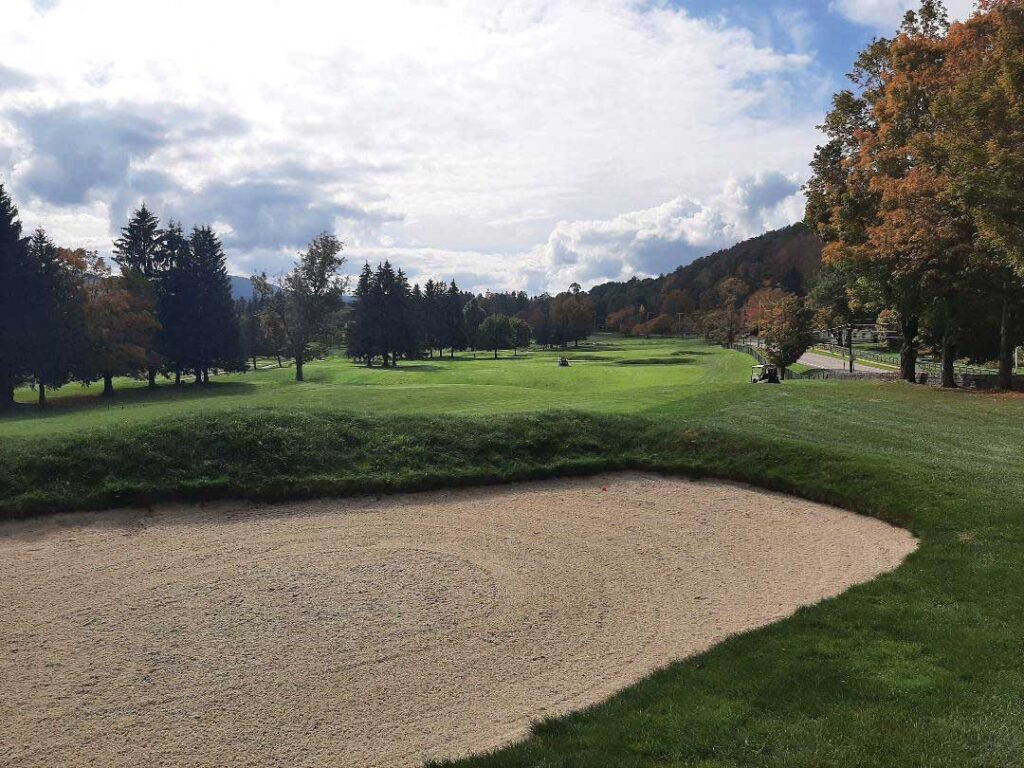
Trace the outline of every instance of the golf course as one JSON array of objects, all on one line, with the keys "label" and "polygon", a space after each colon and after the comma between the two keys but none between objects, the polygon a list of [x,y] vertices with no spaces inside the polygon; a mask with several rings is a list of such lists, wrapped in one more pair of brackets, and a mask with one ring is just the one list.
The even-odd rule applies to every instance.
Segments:
[{"label": "golf course", "polygon": [[[115,398],[99,398],[98,388],[69,385],[53,393],[45,411],[23,404],[0,421],[0,547],[21,546],[29,528],[41,543],[96,528],[135,529],[116,515],[166,509],[184,526],[191,508],[202,520],[189,535],[198,541],[222,505],[392,494],[596,475],[611,491],[622,472],[742,483],[840,508],[902,528],[916,538],[916,549],[893,571],[815,604],[814,596],[797,599],[781,621],[735,635],[651,673],[579,711],[536,720],[526,738],[456,763],[467,766],[1017,766],[1024,751],[1024,670],[1020,642],[1024,627],[1024,456],[1024,398],[1017,394],[948,391],[896,382],[788,381],[779,387],[748,385],[751,357],[719,347],[674,339],[627,339],[601,333],[577,347],[409,360],[394,368],[367,368],[339,355],[308,363],[304,383],[287,368],[212,377],[208,387],[119,381]],[[103,521],[57,514],[122,509]],[[25,593],[6,580],[0,591],[6,606]],[[39,581],[59,579],[62,560],[55,557]],[[330,546],[345,548],[346,532],[331,525]],[[20,655],[33,653],[10,635],[3,644]],[[569,512],[552,503],[543,510],[554,519]],[[275,505],[253,524],[273,525]],[[217,526],[203,546],[216,552]],[[779,571],[780,589],[796,572]],[[19,389],[18,400],[30,402],[33,392]],[[768,514],[757,502],[746,514]]]}]

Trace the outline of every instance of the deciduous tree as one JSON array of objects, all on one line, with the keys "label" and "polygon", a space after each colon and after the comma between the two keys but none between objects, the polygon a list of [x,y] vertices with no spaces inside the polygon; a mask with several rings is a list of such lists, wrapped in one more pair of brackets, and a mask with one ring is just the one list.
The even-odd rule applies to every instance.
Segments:
[{"label": "deciduous tree", "polygon": [[137,283],[144,282],[144,278],[139,271],[131,270],[120,276],[113,276],[101,258],[94,253],[88,255],[83,284],[85,295],[83,310],[86,350],[77,377],[83,381],[102,380],[104,384],[103,395],[110,398],[114,393],[113,380],[115,376],[134,375],[145,368],[159,328],[153,294]]},{"label": "deciduous tree", "polygon": [[765,355],[770,362],[778,366],[783,379],[788,367],[796,363],[813,342],[813,312],[800,297],[788,295],[766,306],[762,318],[762,333]]},{"label": "deciduous tree", "polygon": [[304,365],[315,342],[325,340],[330,318],[342,308],[342,299],[348,281],[339,274],[346,259],[340,255],[344,245],[334,234],[322,233],[313,239],[305,252],[300,253],[293,270],[273,285],[264,275],[254,277],[254,284],[262,294],[260,298],[266,302],[267,312],[273,316],[268,322],[279,327],[283,336],[285,352],[295,361],[296,381],[304,381]]},{"label": "deciduous tree", "polygon": [[477,328],[475,336],[476,341],[474,346],[479,349],[493,350],[494,359],[498,359],[498,350],[512,348],[515,341],[515,336],[511,320],[507,315],[497,314],[486,317]]}]

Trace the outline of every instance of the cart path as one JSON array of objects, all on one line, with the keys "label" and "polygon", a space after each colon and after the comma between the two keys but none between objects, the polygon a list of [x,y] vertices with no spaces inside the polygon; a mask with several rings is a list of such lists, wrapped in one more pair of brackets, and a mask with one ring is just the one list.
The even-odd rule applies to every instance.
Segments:
[{"label": "cart path", "polygon": [[[810,352],[805,352],[798,362],[813,368],[825,370],[848,370],[846,361],[826,355]],[[893,372],[894,368],[888,368],[873,364],[869,361],[855,358],[855,371],[863,370],[873,372]]]}]

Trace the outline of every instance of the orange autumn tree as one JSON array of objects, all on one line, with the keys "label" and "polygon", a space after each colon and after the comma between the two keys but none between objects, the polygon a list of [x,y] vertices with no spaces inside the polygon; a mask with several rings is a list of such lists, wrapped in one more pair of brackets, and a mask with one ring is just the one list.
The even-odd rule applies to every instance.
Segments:
[{"label": "orange autumn tree", "polygon": [[760,330],[764,324],[766,313],[776,302],[790,295],[787,291],[779,287],[766,285],[754,292],[747,300],[743,310],[743,323],[745,330],[755,332]]},{"label": "orange autumn tree", "polygon": [[917,348],[922,329],[943,350],[943,385],[952,386],[957,342],[968,320],[964,298],[975,289],[971,269],[975,236],[972,216],[953,182],[948,155],[937,138],[944,131],[943,114],[937,109],[950,85],[946,65],[948,23],[944,6],[937,0],[923,0],[919,11],[908,13],[896,38],[875,41],[859,58],[851,79],[857,88],[837,94],[823,128],[830,141],[817,150],[812,167],[814,174],[807,186],[807,218],[827,243],[823,259],[844,274],[857,304],[870,311],[894,310],[902,328],[901,375],[909,381],[915,380]]},{"label": "orange autumn tree", "polygon": [[151,292],[145,290],[136,282],[144,279],[134,271],[121,276],[112,276],[110,269],[98,255],[89,252],[80,254],[79,268],[83,274],[85,351],[78,376],[82,382],[103,380],[103,396],[110,397],[114,393],[113,378],[122,375],[135,375],[146,368],[156,335],[160,329]]},{"label": "orange autumn tree", "polygon": [[937,103],[936,112],[942,123],[935,139],[947,158],[950,176],[975,221],[979,237],[978,263],[990,276],[987,295],[1000,303],[998,386],[1008,388],[1012,383],[1014,328],[1024,314],[1024,90],[1024,0],[980,0],[979,12],[963,23],[953,25],[948,35],[946,62],[948,87]]},{"label": "orange autumn tree", "polygon": [[787,294],[765,305],[761,320],[765,354],[768,361],[778,366],[781,377],[785,378],[787,368],[797,362],[812,344],[815,338],[812,325],[813,314],[802,298]]},{"label": "orange autumn tree", "polygon": [[874,177],[891,171],[872,158],[881,148],[879,119],[876,107],[883,100],[887,83],[893,77],[892,41],[879,38],[860,54],[849,77],[853,87],[839,92],[833,98],[832,107],[820,128],[828,140],[817,148],[811,164],[812,175],[805,187],[807,202],[805,221],[825,242],[822,258],[830,274],[838,276],[846,284],[847,300],[869,309],[893,309],[899,318],[902,340],[900,352],[902,377],[910,382],[915,380],[921,307],[921,296],[916,276],[897,269],[901,254],[874,250],[870,241],[871,230],[878,225],[882,213],[880,192]]},{"label": "orange autumn tree", "polygon": [[900,33],[891,43],[889,53],[890,68],[872,107],[878,130],[862,140],[860,150],[860,164],[870,175],[869,187],[877,196],[879,206],[876,219],[867,230],[867,243],[871,252],[891,265],[893,278],[913,284],[929,335],[942,352],[942,386],[955,387],[954,370],[958,338],[970,322],[965,298],[972,289],[970,268],[975,239],[973,221],[951,177],[948,158],[937,137],[948,129],[936,107],[948,89],[947,48],[948,23],[942,3],[925,1],[919,13],[908,13]]}]

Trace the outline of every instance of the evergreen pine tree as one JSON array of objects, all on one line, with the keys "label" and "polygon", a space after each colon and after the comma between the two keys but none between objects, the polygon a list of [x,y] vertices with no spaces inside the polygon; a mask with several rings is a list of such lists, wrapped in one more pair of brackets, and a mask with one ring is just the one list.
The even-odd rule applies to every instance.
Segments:
[{"label": "evergreen pine tree", "polygon": [[[160,229],[160,220],[143,205],[131,215],[126,226],[121,229],[121,235],[113,244],[114,261],[121,267],[123,273],[136,271],[145,281],[132,281],[128,284],[134,288],[150,291],[151,295],[145,299],[155,301],[160,315],[159,304],[162,292],[161,283],[168,269],[167,254],[163,241],[165,233]],[[159,349],[146,350],[148,382],[151,388],[156,386],[156,376],[162,361]]]},{"label": "evergreen pine tree", "polygon": [[454,357],[455,350],[464,350],[467,345],[467,337],[465,320],[463,312],[463,296],[453,279],[448,288],[443,305],[443,338],[439,345],[450,349],[450,356]]},{"label": "evergreen pine tree", "polygon": [[209,369],[213,367],[233,369],[239,368],[239,333],[226,263],[226,257],[219,239],[209,226],[194,228],[190,241],[192,259],[188,280],[189,295],[188,302],[194,334],[193,338],[192,363],[197,375],[197,380],[208,381]]},{"label": "evergreen pine tree", "polygon": [[57,388],[66,383],[81,345],[76,344],[76,336],[82,328],[83,320],[78,311],[81,306],[77,298],[77,283],[70,264],[61,258],[58,249],[43,229],[39,228],[33,234],[28,245],[28,263],[33,301],[27,312],[26,364],[37,385],[39,405],[45,405],[47,387]]},{"label": "evergreen pine tree", "polygon": [[160,280],[158,315],[161,326],[158,347],[169,362],[175,374],[176,383],[180,383],[181,372],[185,370],[194,370],[195,365],[192,353],[198,342],[199,331],[191,308],[195,298],[192,282],[194,271],[191,243],[179,223],[172,220],[164,233],[162,261],[166,270]]},{"label": "evergreen pine tree", "polygon": [[368,263],[364,263],[364,267],[360,273],[354,294],[356,300],[346,334],[346,352],[348,356],[358,360],[364,360],[367,366],[372,366],[374,354],[373,341],[373,313],[371,305],[374,291],[374,274]]},{"label": "evergreen pine tree", "polygon": [[409,295],[410,311],[409,321],[411,325],[414,341],[414,348],[410,354],[414,357],[419,357],[424,346],[430,347],[425,335],[424,321],[425,315],[425,304],[424,295],[418,283],[415,283]]},{"label": "evergreen pine tree", "polygon": [[163,233],[160,229],[159,219],[147,209],[145,203],[133,213],[126,226],[121,229],[121,235],[114,243],[113,253],[115,261],[124,270],[137,270],[147,279],[155,279],[164,271],[166,264],[166,252],[162,245]]},{"label": "evergreen pine tree", "polygon": [[13,407],[15,378],[21,371],[26,331],[24,322],[27,310],[31,303],[27,265],[27,238],[22,237],[22,229],[17,208],[0,183],[0,411],[7,410]]},{"label": "evergreen pine tree", "polygon": [[398,358],[414,359],[419,356],[420,345],[419,340],[419,329],[417,323],[417,306],[414,302],[406,275],[398,268],[390,304],[394,336],[392,344],[393,360],[396,367]]},{"label": "evergreen pine tree", "polygon": [[394,299],[397,276],[389,261],[383,263],[379,265],[375,275],[373,298],[374,320],[374,346],[381,355],[385,368],[393,363],[397,364],[397,360],[392,359],[400,320],[395,315]]},{"label": "evergreen pine tree", "polygon": [[443,291],[438,291],[441,284],[435,283],[432,279],[428,279],[423,289],[421,318],[422,335],[423,341],[432,356],[434,349],[439,349],[441,345],[442,329],[442,321],[441,303]]},{"label": "evergreen pine tree", "polygon": [[476,350],[480,345],[476,337],[478,328],[483,322],[487,316],[477,297],[473,297],[465,305],[463,309],[464,325],[466,337],[470,345]]}]

